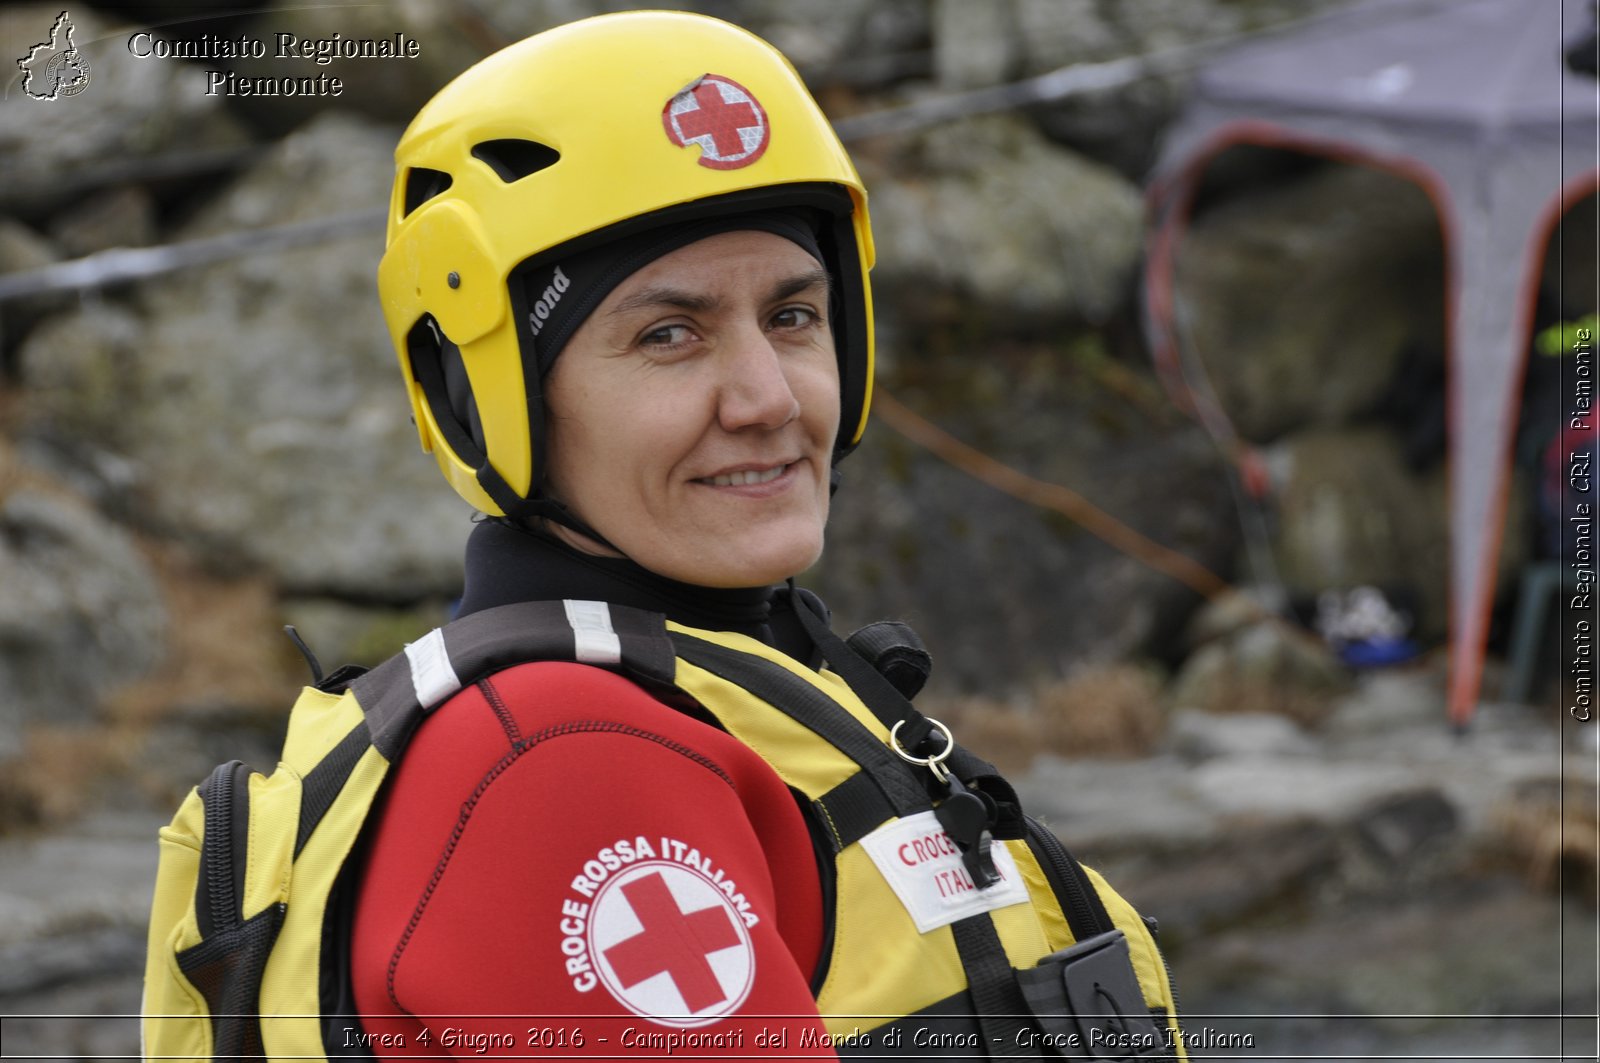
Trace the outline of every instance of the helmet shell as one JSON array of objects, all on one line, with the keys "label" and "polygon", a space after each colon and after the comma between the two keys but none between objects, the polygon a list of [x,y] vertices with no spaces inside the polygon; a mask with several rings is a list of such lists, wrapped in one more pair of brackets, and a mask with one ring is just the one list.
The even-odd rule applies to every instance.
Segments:
[{"label": "helmet shell", "polygon": [[[860,441],[869,404],[873,360],[869,271],[874,256],[864,187],[842,145],[791,64],[775,48],[739,27],[703,15],[651,11],[597,16],[538,34],[495,53],[458,76],[422,109],[399,140],[384,256],[377,272],[383,311],[398,354],[423,448],[433,454],[451,485],[474,507],[495,515],[506,513],[507,488],[516,501],[537,493],[544,432],[540,385],[515,270],[522,266],[624,232],[696,214],[818,202],[818,190],[833,190],[835,230],[829,267],[840,288],[834,328],[840,363],[842,417],[836,458]],[[668,104],[704,79],[730,82],[756,102],[767,123],[761,148],[731,163],[703,156],[701,142],[675,135]],[[425,361],[432,323],[460,351],[481,424],[482,449],[453,415]],[[528,154],[555,161],[522,176],[491,164],[481,146],[501,142],[542,145]]]}]

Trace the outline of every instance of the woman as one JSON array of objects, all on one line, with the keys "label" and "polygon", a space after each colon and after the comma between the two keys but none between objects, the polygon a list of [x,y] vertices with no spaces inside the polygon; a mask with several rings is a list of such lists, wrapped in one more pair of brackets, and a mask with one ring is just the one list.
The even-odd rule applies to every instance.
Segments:
[{"label": "woman", "polygon": [[[422,440],[459,494],[487,515],[468,545],[464,622],[505,626],[529,603],[561,602],[574,657],[498,669],[449,697],[415,732],[373,822],[354,907],[351,981],[368,1043],[396,1056],[444,1052],[816,1056],[837,1047],[922,1056],[1067,1050],[1094,1025],[1060,1026],[1060,1013],[1118,1011],[1097,1051],[1131,1051],[1176,1029],[1167,982],[1149,932],[1127,906],[1025,823],[1008,787],[827,630],[820,602],[783,585],[820,556],[836,464],[860,441],[869,402],[871,239],[863,187],[821,113],[779,53],[735,27],[699,16],[654,12],[593,18],[520,42],[464,73],[425,108],[404,135],[380,287]],[[412,648],[413,680],[422,692],[440,658]],[[1074,1003],[1070,972],[1087,973],[1102,996]],[[1038,963],[1077,940],[1087,960]],[[655,673],[627,661],[658,650]]]}]

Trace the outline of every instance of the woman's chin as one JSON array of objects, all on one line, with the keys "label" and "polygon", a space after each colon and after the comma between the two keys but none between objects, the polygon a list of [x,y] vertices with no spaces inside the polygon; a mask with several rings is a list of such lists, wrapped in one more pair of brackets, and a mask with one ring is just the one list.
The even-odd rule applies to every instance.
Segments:
[{"label": "woman's chin", "polygon": [[780,583],[809,569],[821,556],[823,543],[820,535],[797,538],[786,542],[776,542],[769,538],[749,544],[711,543],[691,557],[634,557],[643,567],[679,582],[714,588],[732,588],[766,586]]}]

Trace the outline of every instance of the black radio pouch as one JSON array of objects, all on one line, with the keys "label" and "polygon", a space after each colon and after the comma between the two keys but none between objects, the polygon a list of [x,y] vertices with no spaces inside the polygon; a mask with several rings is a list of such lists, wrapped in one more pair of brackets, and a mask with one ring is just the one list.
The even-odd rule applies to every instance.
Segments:
[{"label": "black radio pouch", "polygon": [[1081,1060],[1114,1061],[1169,1058],[1171,1052],[1166,1031],[1158,1027],[1147,1008],[1133,970],[1127,940],[1119,928],[1093,936],[1044,958],[1032,969],[1017,972],[1017,982],[1037,1022],[1049,1036],[1045,1042],[1063,1056]]}]

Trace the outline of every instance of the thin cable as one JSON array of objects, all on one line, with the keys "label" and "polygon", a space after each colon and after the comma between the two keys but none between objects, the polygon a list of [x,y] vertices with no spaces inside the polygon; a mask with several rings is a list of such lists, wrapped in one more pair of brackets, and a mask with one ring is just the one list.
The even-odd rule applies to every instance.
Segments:
[{"label": "thin cable", "polygon": [[998,490],[1033,505],[1063,514],[1109,545],[1181,583],[1209,600],[1241,592],[1194,560],[1152,540],[1101,509],[1070,488],[1034,478],[988,456],[907,408],[880,386],[873,391],[873,412],[895,431],[955,467]]},{"label": "thin cable", "polygon": [[143,248],[116,248],[25,272],[0,275],[0,302],[57,291],[85,291],[166,274],[186,268],[266,252],[289,249],[382,231],[387,211],[381,209],[351,212],[267,228],[228,232],[220,235],[172,244]]},{"label": "thin cable", "polygon": [[1252,569],[1257,580],[1273,588],[1280,598],[1285,596],[1284,585],[1271,550],[1267,514],[1251,492],[1241,488],[1239,469],[1244,460],[1256,460],[1251,448],[1241,438],[1225,411],[1200,358],[1195,338],[1192,303],[1175,285],[1172,292],[1174,329],[1173,336],[1180,373],[1195,399],[1194,407],[1198,421],[1228,465],[1228,482]]}]

